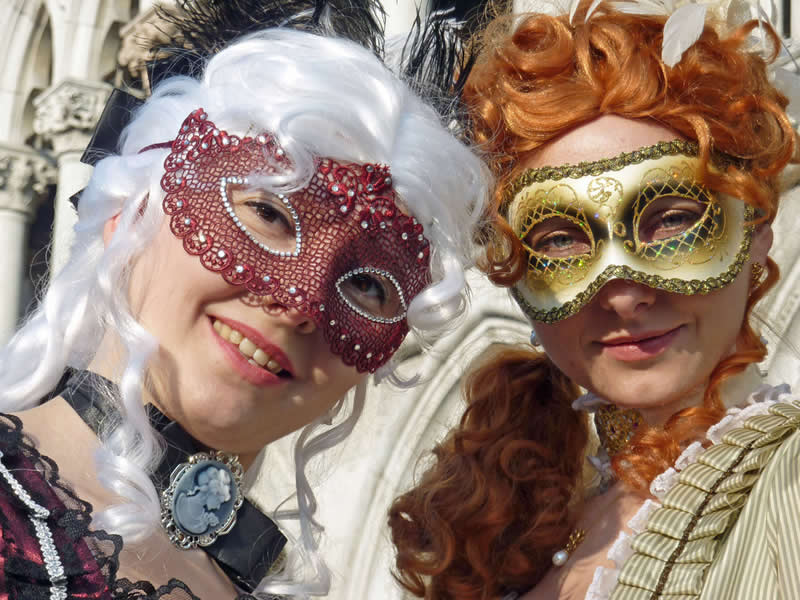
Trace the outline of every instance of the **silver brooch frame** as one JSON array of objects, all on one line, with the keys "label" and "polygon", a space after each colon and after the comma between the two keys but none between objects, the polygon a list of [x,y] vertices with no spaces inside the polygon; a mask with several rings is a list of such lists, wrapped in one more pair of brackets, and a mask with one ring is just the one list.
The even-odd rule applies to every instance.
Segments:
[{"label": "silver brooch frame", "polygon": [[170,485],[161,493],[161,522],[171,542],[179,548],[189,549],[212,544],[217,538],[230,532],[235,524],[238,510],[245,500],[241,489],[244,470],[236,455],[224,452],[210,451],[192,455],[174,469],[170,477]]}]

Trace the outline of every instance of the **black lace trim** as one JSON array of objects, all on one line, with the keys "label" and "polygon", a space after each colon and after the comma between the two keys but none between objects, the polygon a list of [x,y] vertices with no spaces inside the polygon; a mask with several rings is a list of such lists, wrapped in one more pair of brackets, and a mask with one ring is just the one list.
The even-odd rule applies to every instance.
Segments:
[{"label": "black lace trim", "polygon": [[[116,579],[123,542],[121,536],[90,528],[92,505],[78,497],[67,483],[60,479],[58,466],[52,459],[38,452],[32,439],[24,433],[20,419],[12,415],[0,414],[0,449],[3,463],[31,498],[51,513],[46,521],[52,532],[58,556],[63,566],[68,598],[113,598],[117,600],[199,600],[182,581],[174,579],[158,588],[145,581],[132,582],[126,579]],[[23,553],[18,553],[4,562],[4,577],[10,600],[50,600],[50,578],[43,562],[32,557],[22,558]],[[0,533],[4,537],[20,530],[21,521],[29,519],[30,510],[4,478],[0,478],[0,493],[14,510],[0,513]],[[82,578],[90,572],[101,574],[106,592],[96,588],[94,596],[85,595]],[[27,541],[16,537],[12,542],[19,546]],[[91,556],[85,555],[87,547]],[[27,540],[32,547],[39,547]]]},{"label": "black lace trim", "polygon": [[113,598],[116,600],[199,600],[184,583],[176,579],[171,579],[167,584],[156,589],[152,584],[143,581],[133,582],[123,578],[117,581],[113,589]]}]

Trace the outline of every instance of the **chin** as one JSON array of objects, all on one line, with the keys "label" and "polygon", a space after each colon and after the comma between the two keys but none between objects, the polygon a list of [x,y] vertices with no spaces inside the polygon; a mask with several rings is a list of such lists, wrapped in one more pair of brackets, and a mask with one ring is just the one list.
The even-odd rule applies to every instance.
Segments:
[{"label": "chin", "polygon": [[665,373],[651,368],[640,372],[620,374],[609,381],[596,394],[608,401],[620,407],[641,409],[663,407],[680,400],[685,394],[685,387],[679,384],[686,381],[686,374],[669,371]]}]

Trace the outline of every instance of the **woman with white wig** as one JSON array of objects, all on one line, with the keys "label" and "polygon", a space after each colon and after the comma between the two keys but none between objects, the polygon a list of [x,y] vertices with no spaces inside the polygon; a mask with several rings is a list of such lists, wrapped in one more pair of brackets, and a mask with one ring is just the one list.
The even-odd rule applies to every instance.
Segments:
[{"label": "woman with white wig", "polygon": [[[410,329],[423,333],[440,328],[461,311],[472,231],[482,211],[488,182],[481,162],[443,126],[443,119],[385,67],[372,51],[348,40],[282,27],[248,34],[194,66],[198,77],[165,77],[132,116],[112,154],[100,160],[78,203],[78,221],[69,261],[51,283],[38,308],[0,354],[0,432],[0,585],[9,598],[204,598],[320,596],[329,592],[329,573],[317,549],[316,502],[304,471],[310,458],[347,437],[362,411],[367,377],[392,375],[391,359]],[[299,537],[287,542],[283,529],[242,497],[241,477],[262,447],[301,428],[295,451]],[[198,9],[185,20],[211,31],[214,13]],[[330,15],[313,2],[307,18],[323,23]]]}]

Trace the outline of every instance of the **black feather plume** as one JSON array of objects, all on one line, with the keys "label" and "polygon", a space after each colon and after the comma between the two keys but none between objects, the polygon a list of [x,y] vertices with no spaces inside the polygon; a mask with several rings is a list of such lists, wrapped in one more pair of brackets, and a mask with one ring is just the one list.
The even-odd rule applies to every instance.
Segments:
[{"label": "black feather plume", "polygon": [[461,34],[460,26],[453,18],[453,10],[435,12],[424,19],[417,16],[403,48],[399,62],[403,79],[420,95],[436,105],[437,109],[444,114],[451,112],[453,99],[457,98],[464,83],[472,62],[472,58]]},{"label": "black feather plume", "polygon": [[269,27],[288,27],[328,36],[344,37],[372,50],[376,55],[381,56],[383,52],[385,14],[382,6],[378,0],[178,0],[176,9],[160,9],[160,15],[174,31],[168,44],[160,48],[164,50],[170,47],[188,49],[200,56],[209,56],[217,52],[233,40],[245,34]]},{"label": "black feather plume", "polygon": [[448,1],[434,2],[434,11],[422,20],[418,14],[404,47],[399,61],[403,77],[420,95],[433,104],[442,115],[456,121],[464,121],[464,112],[460,102],[461,93],[477,56],[477,50],[472,41],[474,34],[483,28],[489,19],[499,8],[503,1],[472,0]]}]

